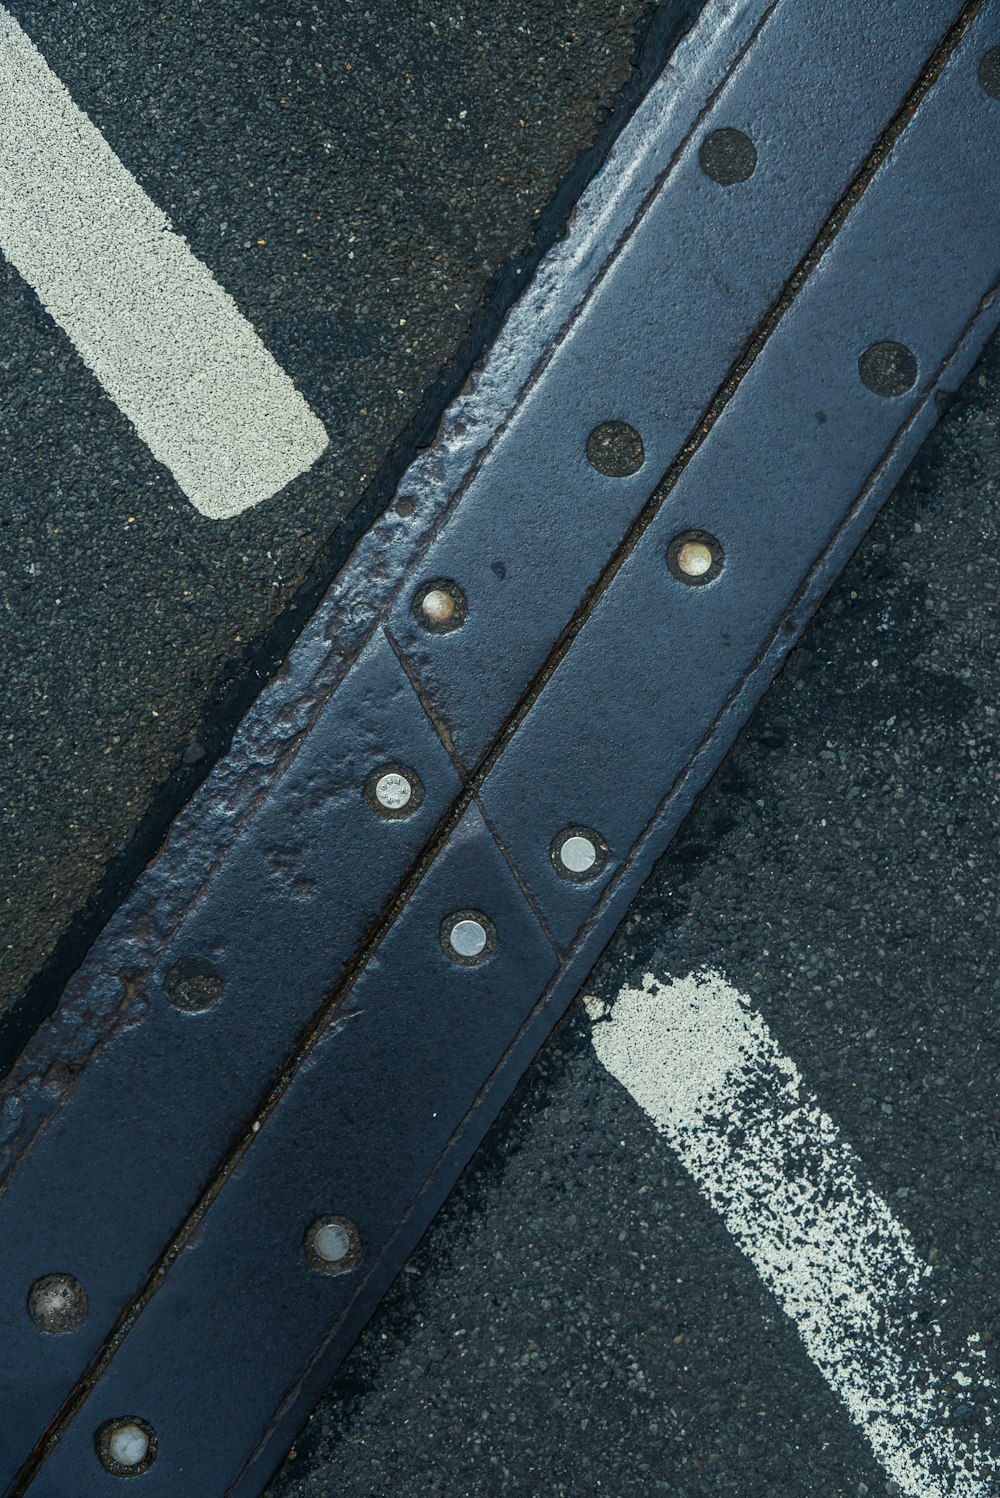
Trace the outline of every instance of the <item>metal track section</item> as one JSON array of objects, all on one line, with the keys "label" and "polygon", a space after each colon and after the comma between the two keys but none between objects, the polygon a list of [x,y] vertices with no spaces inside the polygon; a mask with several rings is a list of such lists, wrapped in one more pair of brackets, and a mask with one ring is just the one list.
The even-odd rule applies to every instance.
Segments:
[{"label": "metal track section", "polygon": [[709,4],[583,198],[568,238],[541,267],[485,364],[241,727],[230,754],[207,781],[4,1084],[0,1107],[0,1328],[6,1349],[0,1392],[0,1491],[37,1498],[114,1495],[128,1478],[151,1497],[258,1495],[290,1441],[794,642],[998,321],[1000,264],[1000,2],[745,1]]}]

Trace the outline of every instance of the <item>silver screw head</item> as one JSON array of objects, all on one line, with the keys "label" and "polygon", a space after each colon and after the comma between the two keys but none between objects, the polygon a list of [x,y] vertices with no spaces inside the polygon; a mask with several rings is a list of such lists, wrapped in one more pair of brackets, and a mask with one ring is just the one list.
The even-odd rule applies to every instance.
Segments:
[{"label": "silver screw head", "polygon": [[487,944],[487,933],[485,927],[478,920],[467,918],[456,922],[450,932],[449,940],[452,950],[458,955],[465,958],[476,958],[482,954]]},{"label": "silver screw head", "polygon": [[678,564],[681,570],[689,577],[700,577],[710,570],[713,560],[711,549],[708,545],[700,541],[688,541],[681,546],[678,553]]},{"label": "silver screw head", "polygon": [[356,1267],[364,1254],[359,1233],[353,1222],[342,1216],[323,1216],[315,1220],[307,1230],[304,1242],[305,1253],[312,1267],[328,1274],[339,1274],[348,1272]]},{"label": "silver screw head", "polygon": [[381,806],[388,810],[397,811],[404,809],[412,798],[412,786],[405,776],[393,771],[380,776],[375,787],[375,795]]},{"label": "silver screw head", "polygon": [[365,785],[365,796],[373,812],[384,819],[390,820],[407,818],[416,812],[424,798],[424,788],[418,776],[406,765],[394,763],[381,765],[372,772]]},{"label": "silver screw head", "polygon": [[417,620],[424,629],[438,633],[450,632],[461,627],[467,615],[467,599],[461,588],[450,579],[439,579],[428,583],[419,588],[413,598],[413,611]]},{"label": "silver screw head", "polygon": [[38,1330],[51,1334],[62,1334],[72,1332],[84,1324],[89,1310],[87,1293],[80,1281],[70,1274],[54,1273],[36,1280],[30,1289],[28,1297],[28,1313]]},{"label": "silver screw head", "polygon": [[689,586],[699,586],[713,582],[723,570],[725,559],[721,545],[717,539],[706,532],[693,530],[680,533],[673,538],[667,550],[667,564],[672,575],[679,581]]},{"label": "silver screw head", "polygon": [[350,1250],[350,1236],[345,1228],[336,1223],[325,1223],[316,1230],[313,1241],[317,1255],[328,1263],[338,1263],[346,1257]]},{"label": "silver screw head", "polygon": [[456,607],[455,600],[450,592],[441,588],[432,588],[424,594],[421,605],[422,610],[425,616],[431,623],[439,625],[445,624],[451,621],[454,615]]},{"label": "silver screw head", "polygon": [[551,860],[556,871],[562,878],[583,884],[597,878],[606,865],[609,855],[608,845],[600,835],[591,828],[571,825],[558,834],[551,846]]},{"label": "silver screw head", "polygon": [[147,1457],[149,1446],[148,1437],[143,1429],[134,1423],[128,1423],[117,1428],[112,1432],[109,1442],[109,1451],[113,1458],[122,1465],[133,1467],[138,1465]]},{"label": "silver screw head", "polygon": [[153,1428],[144,1420],[137,1417],[116,1417],[104,1423],[97,1432],[96,1445],[99,1458],[105,1469],[114,1475],[125,1477],[136,1476],[148,1471],[156,1457],[157,1439]]},{"label": "silver screw head", "polygon": [[567,871],[577,874],[584,874],[589,872],[597,861],[598,853],[594,843],[588,838],[582,835],[572,835],[561,846],[559,856]]},{"label": "silver screw head", "polygon": [[446,955],[456,964],[468,966],[480,965],[492,956],[496,948],[496,932],[492,922],[482,912],[474,910],[462,910],[454,913],[445,919],[441,928],[441,943]]}]

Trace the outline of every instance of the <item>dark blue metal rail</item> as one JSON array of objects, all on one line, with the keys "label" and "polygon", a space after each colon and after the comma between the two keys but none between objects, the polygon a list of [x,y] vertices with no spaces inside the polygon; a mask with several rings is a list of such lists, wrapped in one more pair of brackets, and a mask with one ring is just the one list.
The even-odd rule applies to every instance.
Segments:
[{"label": "dark blue metal rail", "polygon": [[5,1084],[2,1102],[0,1488],[36,1498],[113,1494],[126,1479],[152,1495],[258,1493],[329,1378],[837,573],[999,319],[1000,3],[745,3],[708,7],[586,197],[570,239],[547,261],[483,371],[315,619],[244,727]]}]

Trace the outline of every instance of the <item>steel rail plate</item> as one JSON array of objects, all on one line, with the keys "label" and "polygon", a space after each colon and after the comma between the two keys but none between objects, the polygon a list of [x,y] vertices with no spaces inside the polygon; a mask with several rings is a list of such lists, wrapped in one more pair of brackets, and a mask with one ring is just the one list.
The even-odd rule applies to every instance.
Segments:
[{"label": "steel rail plate", "polygon": [[130,1477],[151,1494],[257,1494],[331,1375],[840,569],[998,321],[1000,105],[986,58],[1000,55],[1000,0],[935,5],[710,3],[584,197],[568,240],[543,264],[481,372],[311,622],[288,660],[3,1086],[0,1323],[8,1350],[0,1393],[0,1485],[8,1495],[112,1494]]}]

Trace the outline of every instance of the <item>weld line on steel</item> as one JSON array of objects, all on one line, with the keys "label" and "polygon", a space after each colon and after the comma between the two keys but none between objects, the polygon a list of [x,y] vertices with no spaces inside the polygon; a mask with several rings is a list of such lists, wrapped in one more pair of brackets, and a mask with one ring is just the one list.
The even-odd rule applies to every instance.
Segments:
[{"label": "weld line on steel", "polygon": [[463,786],[467,786],[469,779],[469,769],[461,760],[457,752],[453,738],[447,726],[436,713],[425,688],[390,630],[383,624],[382,632],[408,681],[427,719],[449,756]]},{"label": "weld line on steel", "polygon": [[561,949],[554,936],[541,908],[539,901],[506,846],[494,821],[489,814],[484,804],[478,796],[473,794],[470,801],[479,813],[499,852],[507,865],[518,888],[557,957],[561,957]]}]

